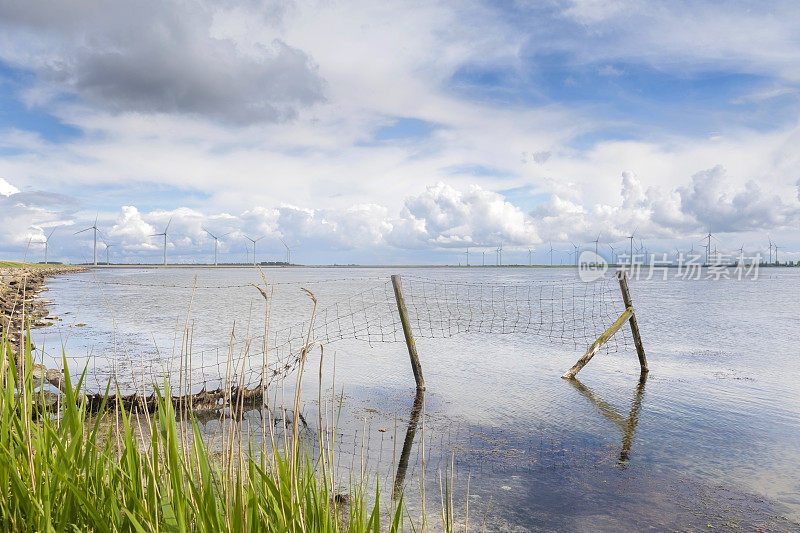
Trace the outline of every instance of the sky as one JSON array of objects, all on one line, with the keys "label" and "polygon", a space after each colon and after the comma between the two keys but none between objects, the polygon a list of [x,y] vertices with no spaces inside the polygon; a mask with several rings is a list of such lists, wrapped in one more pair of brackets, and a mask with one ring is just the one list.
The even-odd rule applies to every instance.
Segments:
[{"label": "sky", "polygon": [[48,234],[48,260],[80,262],[92,259],[92,231],[74,234],[96,223],[101,232],[98,258],[105,261],[105,241],[112,262],[160,262],[166,224],[170,262],[213,262],[214,241],[203,228],[219,236],[219,261],[252,261],[252,237],[259,261],[282,260],[289,245],[293,262],[308,264],[456,264],[496,259],[495,249],[502,244],[505,263],[549,262],[551,246],[557,263],[571,263],[573,245],[592,250],[596,239],[604,257],[629,246],[628,236],[649,253],[698,252],[707,232],[720,253],[766,256],[769,240],[778,244],[782,260],[800,260],[800,10],[795,2],[568,0],[490,2],[210,1],[47,2],[39,0],[0,1],[0,258],[42,261]]}]

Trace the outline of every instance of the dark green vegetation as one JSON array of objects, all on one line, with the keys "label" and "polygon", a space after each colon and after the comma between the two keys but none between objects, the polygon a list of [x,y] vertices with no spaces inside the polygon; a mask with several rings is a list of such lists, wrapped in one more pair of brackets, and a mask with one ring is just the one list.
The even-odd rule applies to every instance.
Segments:
[{"label": "dark green vegetation", "polygon": [[[0,393],[0,529],[7,531],[254,531],[399,531],[402,527],[402,498],[381,513],[379,492],[371,505],[365,485],[351,483],[348,497],[338,496],[325,453],[313,458],[296,434],[277,446],[273,435],[269,449],[243,450],[241,445],[224,446],[222,453],[214,453],[204,443],[190,410],[177,412],[168,394],[159,397],[155,413],[133,413],[111,407],[92,414],[80,392],[80,381],[74,385],[65,371],[63,393],[55,404],[34,377],[30,345],[24,351],[24,356],[15,361],[5,334],[2,338],[3,381]],[[184,411],[190,422],[183,424]]]}]

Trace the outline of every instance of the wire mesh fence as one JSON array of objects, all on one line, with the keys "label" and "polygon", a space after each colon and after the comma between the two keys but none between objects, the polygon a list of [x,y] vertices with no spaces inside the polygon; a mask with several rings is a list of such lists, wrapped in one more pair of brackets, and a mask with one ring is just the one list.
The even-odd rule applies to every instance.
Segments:
[{"label": "wire mesh fence", "polygon": [[[105,353],[70,359],[68,363],[72,374],[88,369],[83,383],[87,392],[102,393],[111,382],[111,389],[144,395],[152,394],[154,387],[167,383],[173,392],[181,395],[232,387],[254,390],[277,378],[285,378],[298,368],[306,348],[348,340],[359,341],[369,344],[403,342],[404,338],[393,287],[387,278],[366,277],[316,281],[334,285],[338,281],[347,281],[347,288],[360,281],[360,290],[344,292],[327,304],[322,300],[314,314],[287,326],[270,329],[267,324],[260,333],[233,330],[226,344],[198,350],[193,348],[191,331],[184,331],[179,348],[170,353],[142,354],[123,350],[112,355]],[[421,339],[442,339],[463,335],[529,335],[578,350],[584,350],[626,310],[615,278],[587,282],[578,280],[532,281],[504,283],[448,280],[408,275],[402,277],[402,288],[414,337]],[[251,285],[137,284],[143,287],[165,287],[210,290],[243,289]],[[606,352],[617,352],[632,346],[629,332],[621,330],[602,349]],[[138,286],[133,282],[86,280],[82,282]],[[271,288],[268,284],[263,292],[269,299]]]}]

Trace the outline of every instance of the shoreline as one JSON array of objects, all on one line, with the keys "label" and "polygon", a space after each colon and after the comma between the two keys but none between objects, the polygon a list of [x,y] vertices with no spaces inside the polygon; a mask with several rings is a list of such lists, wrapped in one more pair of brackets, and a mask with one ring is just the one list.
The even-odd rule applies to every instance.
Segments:
[{"label": "shoreline", "polygon": [[70,265],[44,265],[20,263],[11,263],[1,262],[0,267],[0,326],[5,333],[15,355],[21,353],[26,337],[24,331],[29,323],[31,329],[43,327],[51,324],[45,321],[49,314],[47,307],[49,301],[36,297],[46,289],[46,281],[48,277],[71,273],[88,271],[87,267]]},{"label": "shoreline", "polygon": [[[578,269],[582,267],[572,264],[553,265],[537,264],[478,265],[406,264],[326,264],[254,265],[248,263],[220,264],[178,263],[165,265],[159,264],[117,264],[82,265],[75,265],[76,268],[104,270],[109,269],[235,269],[260,267],[265,270],[290,269],[388,269],[392,268],[413,269],[503,269],[513,268],[528,269]],[[650,268],[659,269],[673,269],[686,268],[686,265],[670,264],[638,264],[634,266],[645,270]],[[757,268],[800,268],[800,264],[782,264],[760,263]],[[708,264],[697,265],[706,270],[709,266],[720,267],[737,268],[735,263]],[[620,269],[631,268],[628,264],[606,264],[607,269]]]}]

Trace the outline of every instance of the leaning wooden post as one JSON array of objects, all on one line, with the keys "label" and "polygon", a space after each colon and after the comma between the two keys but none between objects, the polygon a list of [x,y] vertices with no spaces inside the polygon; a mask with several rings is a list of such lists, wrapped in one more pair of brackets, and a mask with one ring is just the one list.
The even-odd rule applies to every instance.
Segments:
[{"label": "leaning wooden post", "polygon": [[648,372],[648,368],[644,351],[637,323],[628,288],[626,276],[624,271],[619,271],[617,275],[622,293],[625,306],[625,310],[620,316],[589,348],[586,353],[561,377],[565,379],[573,379],[577,374],[594,356],[600,349],[626,322],[630,322],[631,328],[639,359],[642,374]]},{"label": "leaning wooden post", "polygon": [[399,275],[392,275],[391,278],[397,303],[398,310],[411,362],[412,369],[418,390],[425,390],[425,385],[420,363],[413,336],[411,330],[404,298],[402,292],[401,281]]},{"label": "leaning wooden post", "polygon": [[587,351],[562,377],[565,379],[573,379],[577,374],[594,356],[600,349],[633,315],[633,309],[627,308],[623,314],[591,345]]},{"label": "leaning wooden post", "polygon": [[[630,325],[639,360],[642,374],[648,372],[649,370],[636,318],[635,312],[633,312],[629,320]],[[617,271],[617,273],[625,307],[632,310],[633,307],[628,287],[626,274],[624,270]]]}]

